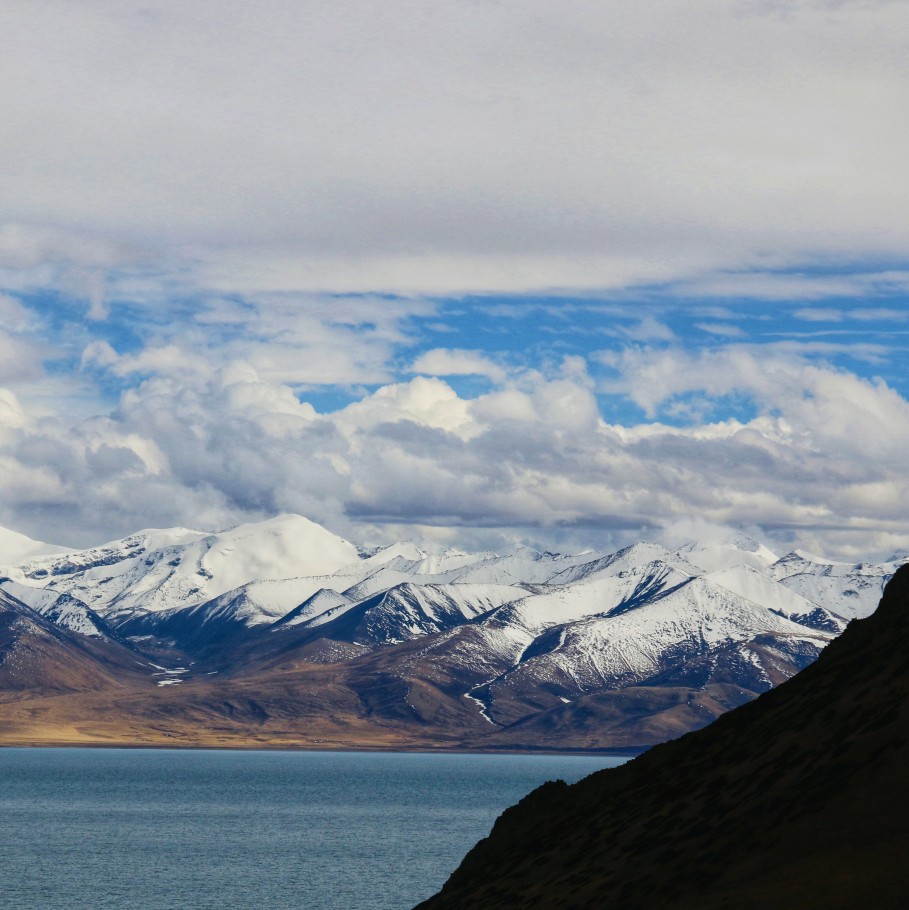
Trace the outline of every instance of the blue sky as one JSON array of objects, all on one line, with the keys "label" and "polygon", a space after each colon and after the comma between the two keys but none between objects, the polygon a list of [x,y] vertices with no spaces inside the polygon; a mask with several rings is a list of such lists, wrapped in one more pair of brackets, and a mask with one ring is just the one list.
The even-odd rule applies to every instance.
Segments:
[{"label": "blue sky", "polygon": [[83,545],[152,525],[218,527],[296,510],[363,544],[411,536],[462,546],[617,546],[638,537],[671,540],[749,530],[780,550],[796,546],[854,559],[909,547],[901,504],[908,493],[909,385],[904,367],[909,329],[909,174],[905,166],[909,8],[891,0],[652,0],[648,2],[402,2],[385,14],[369,1],[241,3],[12,0],[0,48],[0,355],[0,523],[43,539]]},{"label": "blue sky", "polygon": [[[386,368],[398,381],[414,375],[413,363],[428,351],[443,349],[475,352],[503,370],[553,369],[567,356],[586,360],[604,416],[619,421],[656,420],[623,395],[610,394],[610,381],[617,373],[602,356],[628,349],[715,351],[731,347],[786,349],[808,359],[870,380],[881,379],[905,397],[909,394],[909,377],[903,366],[909,341],[909,270],[890,267],[876,274],[889,276],[889,281],[875,281],[867,271],[829,271],[737,274],[732,280],[755,279],[766,281],[765,297],[776,282],[818,283],[810,299],[772,299],[724,294],[704,296],[671,286],[654,286],[583,295],[509,294],[422,298],[420,308],[402,321],[401,334]],[[146,347],[178,340],[187,324],[202,320],[206,344],[216,351],[246,336],[248,321],[213,324],[205,318],[208,300],[170,298],[163,312],[136,305],[128,299],[112,301],[110,314],[105,320],[86,320],[84,298],[38,292],[20,296],[21,303],[37,315],[36,332],[56,349],[43,365],[52,374],[66,375],[84,373],[83,352],[92,343],[105,342],[120,356],[139,355]],[[383,383],[318,382],[292,383],[298,396],[324,413],[338,410]],[[95,370],[93,390],[109,407],[137,378]],[[472,398],[489,391],[495,383],[483,373],[440,373],[463,396]],[[728,396],[713,403],[712,418],[740,417],[743,396]],[[350,325],[365,336],[377,328],[366,311]],[[235,295],[229,302],[253,319],[257,306]],[[828,282],[843,282],[837,294],[824,293]],[[386,295],[386,301],[407,305],[407,299]],[[340,310],[350,298],[335,295]],[[369,297],[369,305],[380,309],[382,301]],[[674,419],[664,411],[661,419]]]}]

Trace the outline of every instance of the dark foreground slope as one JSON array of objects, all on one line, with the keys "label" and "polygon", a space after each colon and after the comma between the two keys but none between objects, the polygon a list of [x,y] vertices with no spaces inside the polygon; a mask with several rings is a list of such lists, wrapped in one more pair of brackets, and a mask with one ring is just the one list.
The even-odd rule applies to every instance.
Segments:
[{"label": "dark foreground slope", "polygon": [[787,683],[723,717],[708,728],[655,748],[622,768],[598,773],[571,787],[559,782],[545,784],[499,818],[490,835],[471,851],[440,893],[419,906],[423,910],[506,908],[565,908],[693,910],[764,908],[803,910],[818,908],[899,908],[909,907],[909,567],[904,567],[891,579],[877,612],[871,618],[853,622],[816,662]]}]

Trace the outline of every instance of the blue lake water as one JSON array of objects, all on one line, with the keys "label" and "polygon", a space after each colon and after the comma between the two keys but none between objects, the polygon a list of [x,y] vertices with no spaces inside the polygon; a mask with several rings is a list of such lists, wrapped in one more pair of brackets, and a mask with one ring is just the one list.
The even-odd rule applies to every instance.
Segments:
[{"label": "blue lake water", "polygon": [[0,749],[0,906],[5,910],[378,910],[404,910],[436,892],[469,848],[488,832],[497,815],[543,781],[559,778],[572,782],[623,759],[600,756],[486,755],[87,749]]}]

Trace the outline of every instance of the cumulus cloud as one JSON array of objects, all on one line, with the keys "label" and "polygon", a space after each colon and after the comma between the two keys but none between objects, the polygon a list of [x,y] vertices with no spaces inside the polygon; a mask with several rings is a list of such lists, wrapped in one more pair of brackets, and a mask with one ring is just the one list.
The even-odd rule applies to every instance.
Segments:
[{"label": "cumulus cloud", "polygon": [[349,438],[355,437],[367,428],[381,431],[390,425],[405,422],[421,427],[436,429],[459,436],[471,436],[475,430],[469,414],[469,405],[456,394],[453,389],[441,380],[433,378],[417,377],[409,382],[384,386],[371,395],[350,405],[334,416],[334,421]]},{"label": "cumulus cloud", "polygon": [[385,539],[430,527],[450,542],[471,542],[479,533],[544,542],[619,543],[691,522],[756,529],[783,548],[794,543],[850,554],[881,552],[906,543],[901,504],[909,493],[904,464],[909,437],[909,403],[886,385],[783,353],[761,358],[745,348],[715,352],[628,350],[616,365],[627,396],[660,415],[680,396],[698,394],[712,400],[735,393],[750,398],[755,414],[748,419],[715,419],[681,427],[657,420],[623,426],[604,422],[584,364],[570,360],[554,375],[529,372],[477,398],[463,398],[441,379],[423,376],[385,386],[335,412],[320,414],[285,385],[263,377],[249,363],[224,366],[207,377],[161,374],[125,391],[111,416],[70,423],[27,418],[11,397],[3,400],[0,487],[1,521],[45,538],[58,538],[60,528],[73,529],[69,542],[86,543],[149,524],[218,526],[284,511],[300,511],[357,540]]}]

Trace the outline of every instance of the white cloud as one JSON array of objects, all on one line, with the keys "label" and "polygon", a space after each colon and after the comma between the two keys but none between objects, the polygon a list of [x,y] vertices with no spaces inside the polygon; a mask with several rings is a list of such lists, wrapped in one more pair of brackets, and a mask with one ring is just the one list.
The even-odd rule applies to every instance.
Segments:
[{"label": "white cloud", "polygon": [[725,323],[697,323],[695,327],[709,334],[720,337],[729,338],[742,338],[745,334],[744,330],[738,326]]},{"label": "white cloud", "polygon": [[840,298],[874,298],[909,291],[909,272],[893,270],[877,272],[854,271],[842,274],[784,272],[758,268],[748,271],[699,276],[691,280],[679,282],[675,291],[690,297],[746,298],[771,301],[823,301],[825,305],[799,308],[795,317],[812,321],[838,321],[842,316],[840,310],[826,305],[828,301]]},{"label": "white cloud", "polygon": [[27,417],[18,399],[10,389],[0,387],[0,433],[4,433],[11,428],[20,428],[26,425]]},{"label": "white cloud", "polygon": [[639,342],[670,342],[676,337],[669,327],[651,316],[648,316],[631,325],[622,325],[613,330],[615,335]]},{"label": "white cloud", "polygon": [[467,439],[477,431],[470,416],[468,403],[458,397],[454,390],[443,381],[435,378],[417,377],[409,382],[384,386],[371,395],[346,407],[332,419],[348,438],[356,438],[365,429],[375,429],[390,424],[404,421],[454,434]]},{"label": "white cloud", "polygon": [[800,308],[793,313],[794,317],[798,319],[810,322],[840,322],[844,319],[844,314],[842,310],[830,307],[814,307],[812,308]]},{"label": "white cloud", "polygon": [[[392,533],[382,523],[433,529],[439,536],[557,536],[578,527],[618,537],[696,515],[711,524],[753,524],[841,549],[889,545],[903,533],[894,503],[905,502],[906,401],[889,386],[820,364],[839,355],[885,365],[887,344],[855,344],[853,330],[906,315],[886,298],[909,287],[905,270],[820,274],[829,263],[905,260],[909,193],[906,167],[905,3],[772,3],[588,0],[434,4],[405,0],[386,10],[366,0],[322,4],[150,1],[137,7],[98,0],[10,0],[0,41],[0,199],[0,410],[0,520],[53,539],[61,527],[86,542],[149,524],[219,525],[290,509],[345,532]],[[849,337],[693,352],[678,351],[666,300],[675,298],[718,340],[738,336],[736,298],[795,301],[801,321],[838,322]],[[513,338],[501,358],[470,349],[463,314],[452,317],[420,294],[530,289],[555,296],[571,288],[590,302],[512,300],[499,304],[503,334],[548,306],[564,317],[523,365]],[[613,337],[647,347],[601,355],[614,377],[596,389],[581,358],[560,358],[597,308],[611,314]],[[359,400],[323,415],[301,397],[337,384]],[[448,346],[425,351],[414,326],[426,318],[461,331]],[[647,284],[666,306],[650,311],[599,291]],[[651,417],[640,425],[603,422],[597,392],[619,411],[633,401]],[[476,399],[463,398],[443,378],[484,375],[494,388]],[[739,421],[716,417],[718,399],[742,403]],[[856,307],[849,298],[879,300],[882,306]],[[400,382],[404,363],[420,375]]]},{"label": "white cloud", "polygon": [[34,225],[0,220],[0,283],[8,289],[29,290],[52,288],[70,296],[83,299],[87,305],[86,317],[91,320],[104,320],[109,316],[108,289],[108,274],[121,269],[132,269],[159,257],[154,250],[107,239],[96,229],[64,229],[53,223]]},{"label": "white cloud", "polygon": [[[745,347],[694,355],[673,351],[626,351],[617,365],[628,396],[658,414],[686,396],[702,396],[707,406],[700,426],[672,426],[656,422],[621,427],[603,422],[582,363],[570,360],[556,376],[526,373],[513,383],[475,399],[464,399],[439,378],[420,377],[383,387],[335,413],[320,415],[286,385],[265,379],[249,364],[236,364],[209,374],[155,376],[126,392],[112,416],[74,422],[29,419],[9,396],[0,441],[0,521],[41,537],[87,543],[148,524],[215,526],[285,511],[300,511],[355,539],[385,538],[426,526],[452,542],[502,537],[595,544],[602,540],[620,543],[696,517],[707,524],[758,529],[783,547],[800,543],[835,552],[880,551],[907,544],[901,504],[909,492],[904,466],[909,437],[909,403],[888,387],[781,352],[763,359]],[[709,402],[727,394],[751,399],[757,415],[746,420],[711,420]]]},{"label": "white cloud", "polygon": [[207,374],[221,365],[237,361],[250,364],[263,379],[296,387],[388,383],[395,374],[391,365],[398,350],[414,343],[408,324],[414,317],[430,315],[435,305],[420,299],[381,299],[373,296],[269,295],[242,301],[214,298],[190,303],[163,300],[147,304],[148,316],[129,327],[143,336],[144,346],[136,352],[121,354],[108,340],[92,340],[82,351],[82,369],[101,370],[120,378],[148,375],[176,375],[186,372]]},{"label": "white cloud", "polygon": [[732,0],[660,0],[644,5],[587,0],[435,4],[404,0],[384,14],[366,0],[317,5],[275,0],[257,5],[156,0],[133,7],[93,1],[13,0],[6,4],[0,52],[4,221],[0,234],[0,262],[17,269],[78,264],[94,316],[104,316],[108,270],[132,261],[181,263],[180,278],[195,286],[235,290],[451,290],[605,286],[695,276],[707,270],[797,263],[816,256],[904,256],[909,184],[901,152],[907,142],[903,41],[909,16],[905,3],[789,3],[784,16]]},{"label": "white cloud", "polygon": [[143,349],[140,353],[133,355],[119,355],[107,341],[93,341],[84,349],[81,359],[82,368],[99,368],[108,370],[117,377],[125,377],[135,374],[160,375],[198,373],[208,372],[208,365],[203,358],[194,353],[176,345],[168,345]]},{"label": "white cloud", "polygon": [[33,322],[33,318],[17,299],[7,294],[0,293],[0,328],[17,333],[27,330]]},{"label": "white cloud", "polygon": [[8,221],[0,225],[0,267],[25,271],[48,265],[72,265],[87,268],[108,269],[133,263],[142,259],[142,250],[124,243],[108,240],[91,233],[48,225],[25,224]]},{"label": "white cloud", "polygon": [[906,322],[909,318],[909,311],[883,307],[878,307],[876,308],[856,309],[848,311],[849,318],[862,322],[871,321],[879,321]]},{"label": "white cloud", "polygon": [[0,382],[7,383],[18,383],[38,377],[42,375],[41,358],[41,349],[33,342],[11,333],[6,332],[0,329]]},{"label": "white cloud", "polygon": [[[812,322],[833,322],[838,323],[848,320],[860,322],[885,321],[900,323],[909,320],[909,312],[886,307],[870,307],[851,309],[847,309],[827,307],[800,308],[793,313],[796,318]],[[854,296],[859,298],[864,296],[858,289]]]},{"label": "white cloud", "polygon": [[411,372],[440,376],[473,375],[484,376],[497,383],[501,383],[506,377],[505,370],[484,355],[475,351],[437,348],[422,353],[413,364],[411,368]]},{"label": "white cloud", "polygon": [[[909,434],[909,402],[881,381],[869,382],[845,371],[819,367],[792,353],[779,352],[775,355],[743,346],[692,355],[680,351],[662,353],[625,351],[618,366],[623,377],[616,383],[652,417],[679,396],[701,392],[710,399],[736,394],[744,395],[754,403],[766,427],[772,425],[775,442],[800,443],[794,449],[808,448],[819,475],[813,482],[823,484],[826,478],[838,477],[838,482],[856,481],[870,471],[897,471]],[[768,488],[773,486],[768,473]]]}]

